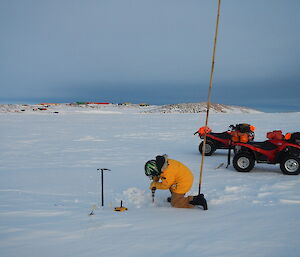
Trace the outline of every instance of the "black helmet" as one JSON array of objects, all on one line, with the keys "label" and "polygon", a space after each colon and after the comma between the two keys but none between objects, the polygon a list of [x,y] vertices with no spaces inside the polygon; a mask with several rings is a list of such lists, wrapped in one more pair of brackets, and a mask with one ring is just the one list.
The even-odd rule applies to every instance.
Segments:
[{"label": "black helmet", "polygon": [[145,167],[145,175],[150,177],[159,176],[161,172],[158,170],[157,165],[155,160],[150,160],[146,162]]}]

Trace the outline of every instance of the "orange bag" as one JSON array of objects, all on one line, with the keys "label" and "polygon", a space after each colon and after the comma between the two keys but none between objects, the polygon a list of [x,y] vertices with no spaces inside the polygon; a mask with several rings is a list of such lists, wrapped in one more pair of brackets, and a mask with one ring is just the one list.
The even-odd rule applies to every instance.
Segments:
[{"label": "orange bag", "polygon": [[270,140],[281,140],[283,139],[283,135],[281,130],[275,130],[271,132],[270,132],[267,133],[266,137]]},{"label": "orange bag", "polygon": [[231,134],[232,136],[231,140],[234,142],[238,142],[245,143],[249,142],[249,134],[247,133],[242,133],[237,131],[233,131]]},{"label": "orange bag", "polygon": [[249,135],[246,133],[241,133],[240,138],[240,142],[245,143],[247,143],[249,140]]},{"label": "orange bag", "polygon": [[285,137],[283,138],[286,140],[290,140],[292,135],[292,133],[286,133]]},{"label": "orange bag", "polygon": [[250,125],[250,129],[253,133],[255,131],[256,127],[252,125]]},{"label": "orange bag", "polygon": [[204,127],[199,128],[198,133],[201,135],[203,135],[211,132],[212,130],[208,127],[206,126],[202,126]]}]

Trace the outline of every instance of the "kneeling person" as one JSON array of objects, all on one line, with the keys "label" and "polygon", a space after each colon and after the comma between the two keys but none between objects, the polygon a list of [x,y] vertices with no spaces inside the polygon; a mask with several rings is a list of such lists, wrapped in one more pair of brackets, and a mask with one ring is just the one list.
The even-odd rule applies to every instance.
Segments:
[{"label": "kneeling person", "polygon": [[153,179],[153,181],[150,186],[150,189],[155,188],[164,190],[169,189],[171,193],[171,197],[170,201],[172,206],[178,208],[194,208],[196,204],[202,206],[204,210],[207,210],[207,203],[202,193],[197,196],[191,196],[185,197],[185,195],[192,187],[194,178],[192,173],[189,168],[180,162],[176,160],[168,159],[167,155],[158,155],[155,160],[149,160],[145,165],[145,174]]}]

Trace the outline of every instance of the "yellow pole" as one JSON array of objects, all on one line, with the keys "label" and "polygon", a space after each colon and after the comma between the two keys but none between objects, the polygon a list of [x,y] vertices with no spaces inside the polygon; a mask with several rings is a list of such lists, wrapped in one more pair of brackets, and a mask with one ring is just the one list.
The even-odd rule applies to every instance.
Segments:
[{"label": "yellow pole", "polygon": [[[212,61],[210,77],[210,81],[208,90],[208,94],[207,107],[206,114],[205,127],[209,126],[208,125],[209,112],[211,103],[211,93],[213,84],[213,80],[214,68],[216,51],[216,47],[218,32],[219,21],[220,13],[221,0],[218,0],[218,8],[217,17],[215,34],[213,52]],[[202,156],[200,168],[199,187],[199,189],[198,194],[202,193],[201,192],[202,179],[204,162],[205,153],[206,141],[206,131],[205,131],[203,144],[202,151]]]}]

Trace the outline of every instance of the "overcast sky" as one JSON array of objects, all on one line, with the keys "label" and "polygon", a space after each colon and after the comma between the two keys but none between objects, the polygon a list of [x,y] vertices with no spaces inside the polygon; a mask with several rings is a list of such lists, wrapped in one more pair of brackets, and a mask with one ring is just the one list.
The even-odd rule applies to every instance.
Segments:
[{"label": "overcast sky", "polygon": [[[218,0],[0,0],[0,103],[41,102],[103,101],[114,102],[145,102],[156,104],[206,101],[210,70]],[[219,33],[215,69],[215,75],[212,102],[241,105],[278,110],[300,110],[300,32],[300,0],[222,0]]]}]

